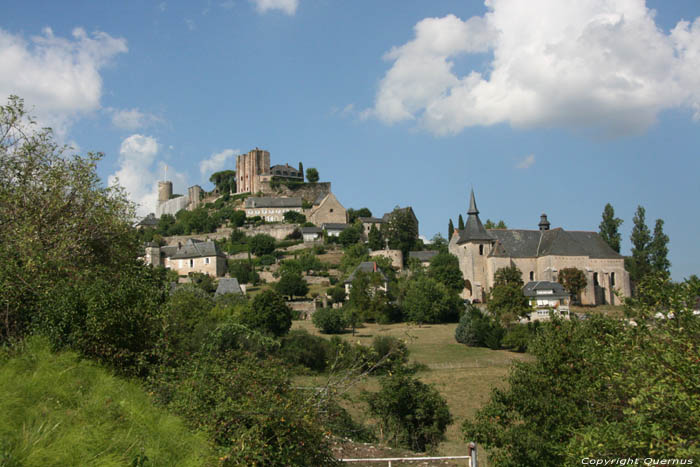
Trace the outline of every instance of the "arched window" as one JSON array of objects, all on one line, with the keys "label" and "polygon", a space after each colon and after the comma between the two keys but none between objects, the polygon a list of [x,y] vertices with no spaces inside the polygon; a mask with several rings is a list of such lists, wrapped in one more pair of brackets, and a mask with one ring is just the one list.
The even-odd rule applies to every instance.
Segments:
[{"label": "arched window", "polygon": [[482,244],[480,245],[479,246],[479,254],[482,255],[483,255],[484,249],[484,245]]},{"label": "arched window", "polygon": [[529,276],[529,280],[532,281],[534,280],[534,271],[530,271]]}]

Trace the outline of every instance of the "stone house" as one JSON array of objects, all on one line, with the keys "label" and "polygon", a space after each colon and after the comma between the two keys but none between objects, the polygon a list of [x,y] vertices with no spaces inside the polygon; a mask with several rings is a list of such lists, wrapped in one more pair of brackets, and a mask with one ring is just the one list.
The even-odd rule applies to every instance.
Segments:
[{"label": "stone house", "polygon": [[350,227],[350,224],[342,223],[324,223],[321,225],[321,229],[326,232],[329,237],[338,237],[342,231]]},{"label": "stone house", "polygon": [[523,288],[523,293],[528,299],[534,311],[530,313],[526,319],[532,321],[550,319],[550,313],[553,312],[568,316],[568,306],[570,299],[570,294],[566,291],[562,285],[557,282],[547,281],[530,281]]},{"label": "stone house", "polygon": [[449,251],[457,257],[465,280],[464,299],[483,301],[493,286],[495,273],[498,269],[515,265],[522,271],[524,283],[535,281],[546,281],[557,282],[557,274],[561,269],[573,267],[584,271],[588,285],[581,293],[581,301],[583,305],[621,304],[621,299],[616,293],[623,297],[630,297],[630,286],[629,275],[624,267],[624,258],[613,250],[596,232],[584,231],[566,231],[561,228],[550,229],[550,223],[544,213],[541,217],[537,230],[497,229],[485,229],[479,218],[479,213],[472,190],[470,198],[467,221],[463,230],[456,230],[449,242]]},{"label": "stone house", "polygon": [[430,261],[438,254],[438,251],[430,250],[425,250],[423,251],[413,251],[409,252],[409,259],[413,258],[418,260],[422,266],[427,267],[430,265]]},{"label": "stone house", "polygon": [[322,230],[317,227],[303,227],[300,229],[304,242],[313,242],[321,238],[322,234]]},{"label": "stone house", "polygon": [[347,222],[347,211],[337,199],[334,194],[329,192],[329,193],[319,195],[307,215],[307,220],[315,225],[319,226],[325,223],[341,223],[343,224]]},{"label": "stone house", "polygon": [[160,247],[154,243],[147,244],[144,260],[146,264],[161,266],[175,271],[181,276],[187,276],[190,272],[207,274],[216,277],[222,277],[226,271],[226,257],[219,249],[215,242],[190,239],[183,244],[178,242],[178,245]]},{"label": "stone house", "polygon": [[259,216],[268,222],[280,222],[284,221],[284,214],[289,211],[303,213],[302,203],[302,199],[297,197],[284,198],[266,197],[249,197],[245,199],[244,209],[246,213],[246,217],[252,217]]},{"label": "stone house", "polygon": [[368,242],[369,237],[369,233],[373,225],[380,231],[385,222],[383,218],[367,217],[359,217],[359,221],[362,223],[363,229],[363,240]]}]

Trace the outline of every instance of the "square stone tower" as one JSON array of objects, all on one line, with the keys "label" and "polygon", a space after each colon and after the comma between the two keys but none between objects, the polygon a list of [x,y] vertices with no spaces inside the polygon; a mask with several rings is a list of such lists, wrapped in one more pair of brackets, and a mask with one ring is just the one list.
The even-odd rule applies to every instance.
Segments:
[{"label": "square stone tower", "polygon": [[236,179],[237,193],[256,193],[261,190],[260,175],[270,173],[270,152],[256,148],[250,151],[246,154],[238,155],[236,161]]}]

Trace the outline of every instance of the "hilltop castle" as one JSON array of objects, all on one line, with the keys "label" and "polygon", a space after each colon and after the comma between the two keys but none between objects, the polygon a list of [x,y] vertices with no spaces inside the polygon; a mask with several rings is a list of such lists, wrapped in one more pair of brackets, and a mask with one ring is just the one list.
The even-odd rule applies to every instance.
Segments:
[{"label": "hilltop castle", "polygon": [[485,229],[480,220],[473,191],[470,197],[467,221],[463,230],[455,230],[449,241],[449,252],[457,256],[465,281],[464,298],[482,301],[494,285],[494,274],[498,269],[515,265],[522,273],[524,283],[536,281],[557,281],[557,274],[561,269],[574,267],[584,271],[588,284],[581,294],[581,301],[583,305],[620,304],[621,300],[615,292],[626,298],[630,296],[630,277],[624,266],[624,258],[613,250],[596,232],[576,231],[566,231],[561,228],[551,229],[545,213],[541,215],[537,230]]},{"label": "hilltop castle", "polygon": [[247,153],[238,155],[236,161],[236,193],[249,193],[268,192],[269,190],[267,183],[271,181],[273,177],[277,177],[296,181],[303,182],[304,178],[304,174],[299,170],[295,169],[287,164],[270,166],[270,152],[256,148]]}]

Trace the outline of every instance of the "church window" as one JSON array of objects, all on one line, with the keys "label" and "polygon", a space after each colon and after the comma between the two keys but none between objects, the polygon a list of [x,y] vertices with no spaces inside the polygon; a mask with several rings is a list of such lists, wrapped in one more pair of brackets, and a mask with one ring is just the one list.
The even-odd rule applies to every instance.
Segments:
[{"label": "church window", "polygon": [[529,280],[532,281],[534,280],[534,271],[530,271],[529,276]]},{"label": "church window", "polygon": [[594,286],[599,286],[598,278],[598,274],[596,271],[593,275],[593,280]]},{"label": "church window", "polygon": [[479,255],[483,255],[484,249],[484,245],[479,245]]},{"label": "church window", "polygon": [[615,286],[615,273],[613,272],[611,272],[610,277],[610,284],[611,286]]}]

